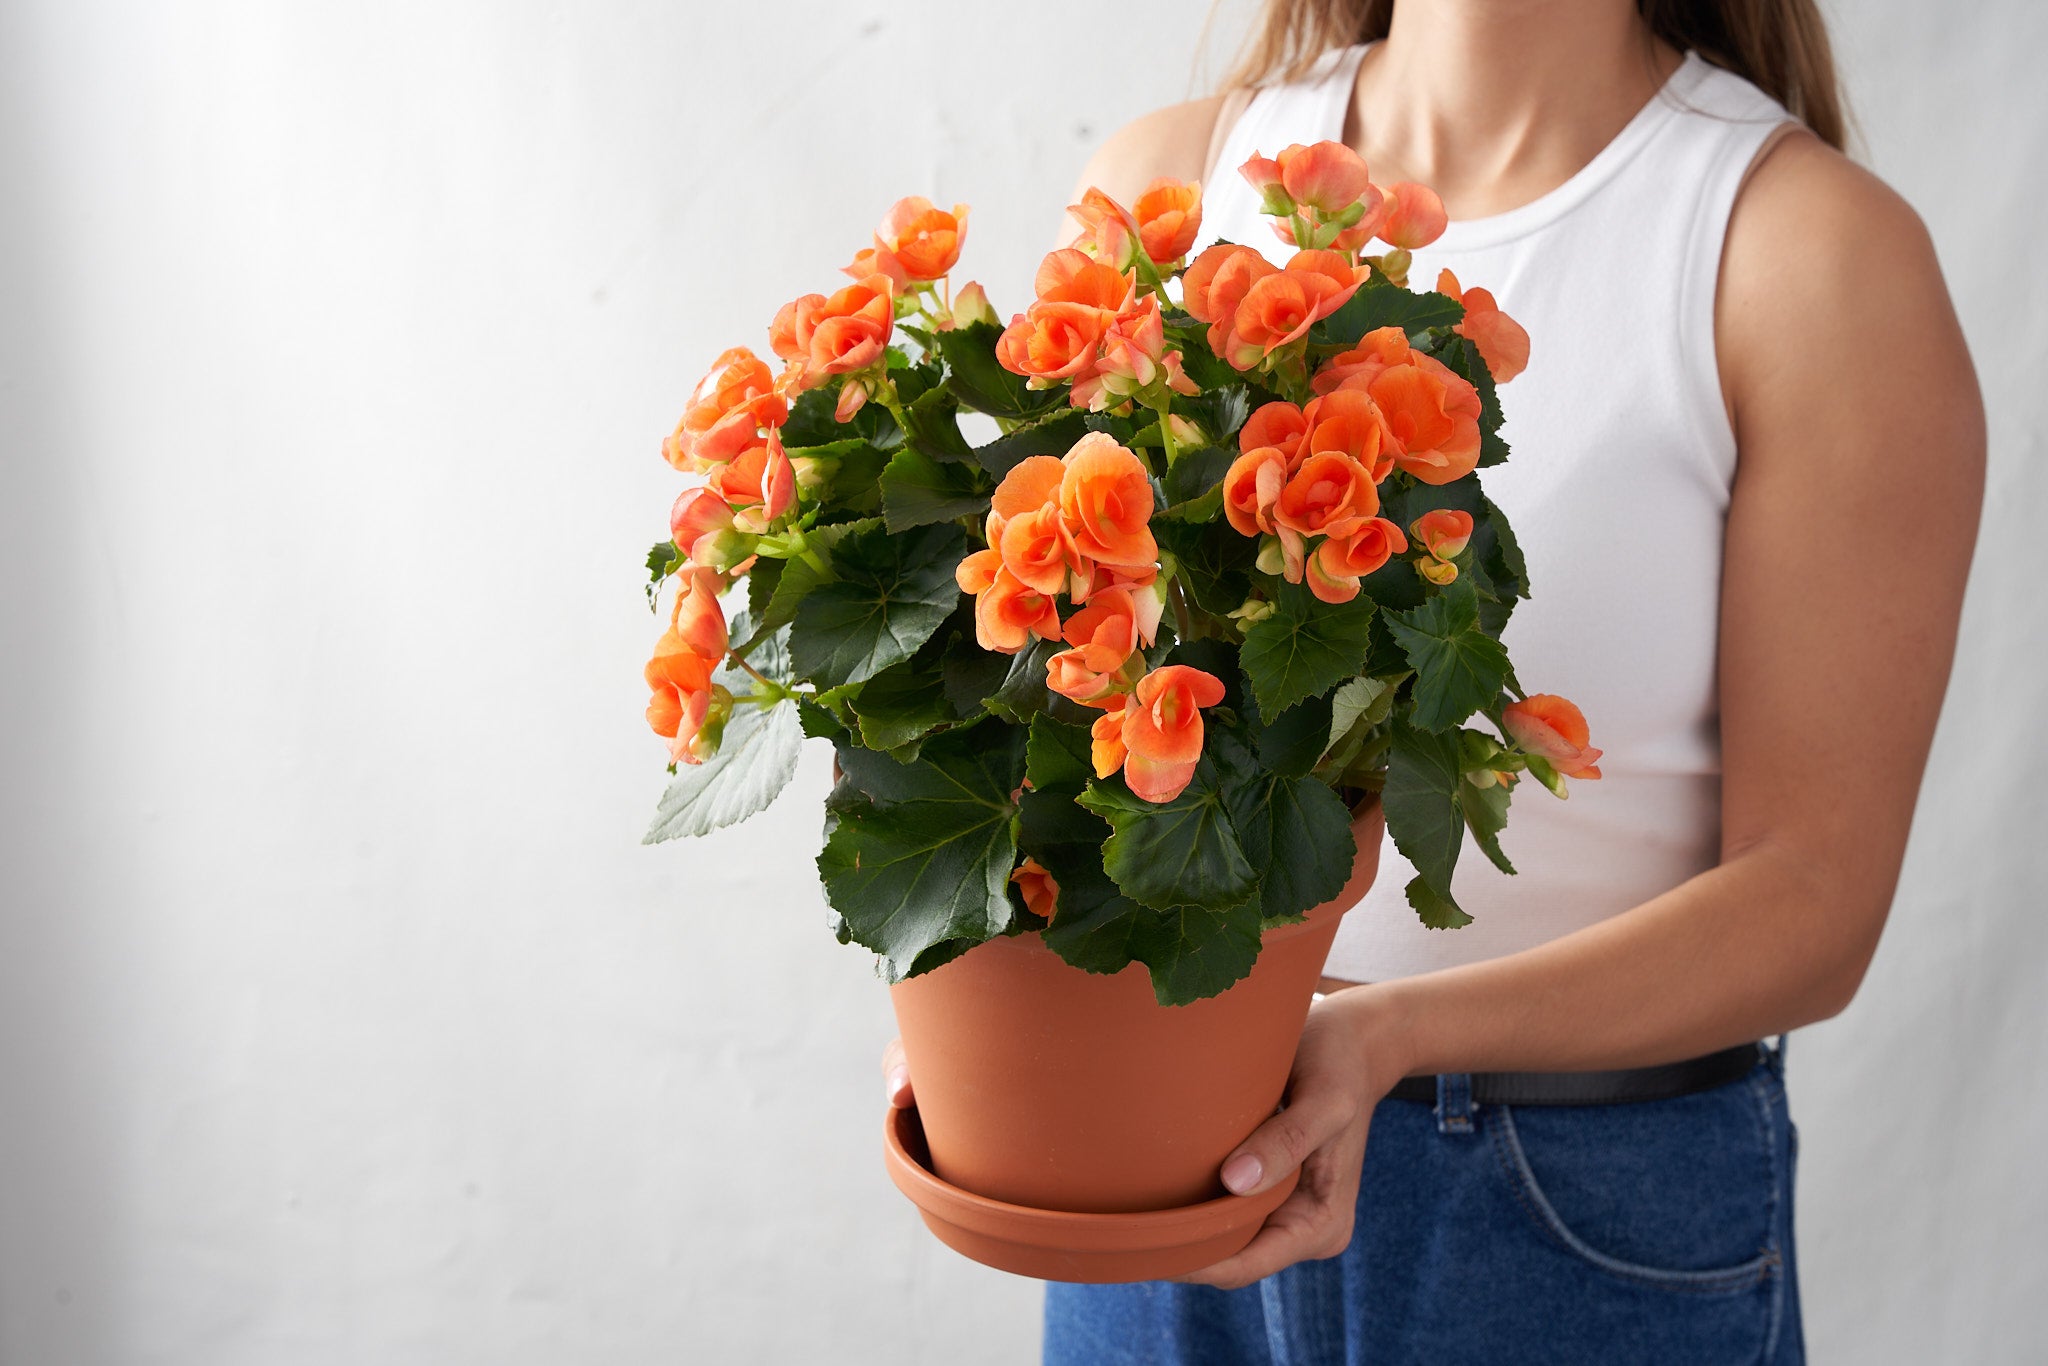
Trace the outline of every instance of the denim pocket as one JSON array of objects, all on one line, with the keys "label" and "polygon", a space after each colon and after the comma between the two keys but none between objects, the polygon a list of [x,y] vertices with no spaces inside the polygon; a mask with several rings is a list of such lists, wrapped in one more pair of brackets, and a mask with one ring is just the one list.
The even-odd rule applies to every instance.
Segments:
[{"label": "denim pocket", "polygon": [[1518,1204],[1544,1236],[1598,1269],[1634,1282],[1699,1293],[1734,1293],[1758,1286],[1780,1263],[1774,1233],[1781,1186],[1772,1091],[1779,1083],[1765,1066],[1741,1081],[1674,1099],[1621,1105],[1569,1107],[1486,1107],[1485,1128]]}]

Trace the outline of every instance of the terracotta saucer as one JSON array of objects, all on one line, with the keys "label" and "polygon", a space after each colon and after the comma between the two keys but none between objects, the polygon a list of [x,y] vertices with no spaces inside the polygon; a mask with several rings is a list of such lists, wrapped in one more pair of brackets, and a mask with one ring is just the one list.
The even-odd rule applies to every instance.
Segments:
[{"label": "terracotta saucer", "polygon": [[925,1224],[942,1242],[978,1262],[1016,1274],[1046,1280],[1087,1283],[1111,1283],[1161,1279],[1202,1269],[1240,1251],[1295,1187],[1298,1172],[1273,1189],[1253,1197],[1224,1196],[1192,1205],[1137,1213],[1079,1213],[1031,1208],[984,1198],[943,1181],[931,1171],[924,1135],[916,1110],[891,1108],[885,1126],[885,1164],[895,1185],[920,1208]]}]

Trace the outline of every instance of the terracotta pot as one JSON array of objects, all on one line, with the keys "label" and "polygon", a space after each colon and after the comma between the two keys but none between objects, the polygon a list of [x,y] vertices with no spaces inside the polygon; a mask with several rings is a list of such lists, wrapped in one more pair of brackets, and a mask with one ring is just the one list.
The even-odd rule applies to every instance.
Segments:
[{"label": "terracotta pot", "polygon": [[[1113,975],[1088,974],[1066,965],[1034,934],[993,941],[891,990],[933,1173],[944,1183],[992,1202],[1034,1210],[1097,1213],[1181,1210],[1226,1195],[1218,1175],[1221,1162],[1280,1102],[1302,1025],[1340,918],[1364,893],[1376,872],[1383,820],[1376,804],[1353,823],[1361,848],[1343,893],[1296,924],[1268,929],[1253,973],[1219,996],[1182,1007],[1159,1007],[1142,964]],[[1240,1233],[1239,1246],[1256,1232],[1256,1222]]]}]

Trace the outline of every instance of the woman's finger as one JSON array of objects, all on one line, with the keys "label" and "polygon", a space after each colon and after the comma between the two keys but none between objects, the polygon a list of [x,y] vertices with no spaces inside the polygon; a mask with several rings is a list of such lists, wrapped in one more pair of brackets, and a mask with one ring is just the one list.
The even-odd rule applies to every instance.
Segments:
[{"label": "woman's finger", "polygon": [[1351,1240],[1365,1139],[1363,1126],[1340,1135],[1336,1141],[1314,1153],[1304,1165],[1300,1186],[1269,1217],[1253,1240],[1236,1255],[1181,1280],[1229,1289],[1242,1287],[1301,1261],[1331,1257],[1340,1254]]},{"label": "woman's finger", "polygon": [[886,1046],[882,1062],[887,1100],[890,1105],[900,1109],[914,1106],[914,1098],[906,1059],[900,1038],[893,1040]]},{"label": "woman's finger", "polygon": [[1221,1166],[1221,1179],[1226,1188],[1240,1196],[1257,1194],[1281,1180],[1358,1118],[1358,1100],[1347,1088],[1328,1085],[1297,1085],[1284,1109],[1260,1126]]}]

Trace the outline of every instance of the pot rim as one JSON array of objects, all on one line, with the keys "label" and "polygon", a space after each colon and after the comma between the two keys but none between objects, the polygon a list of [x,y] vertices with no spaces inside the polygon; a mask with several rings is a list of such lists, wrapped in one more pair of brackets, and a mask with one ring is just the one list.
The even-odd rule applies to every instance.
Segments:
[{"label": "pot rim", "polygon": [[976,1194],[940,1179],[916,1153],[923,1145],[922,1125],[915,1108],[891,1107],[885,1121],[885,1156],[892,1179],[922,1210],[947,1222],[980,1234],[1048,1247],[1071,1247],[1076,1234],[1088,1234],[1088,1245],[1102,1252],[1138,1252],[1171,1249],[1245,1223],[1260,1223],[1293,1192],[1300,1173],[1296,1172],[1269,1190],[1254,1196],[1225,1195],[1189,1205],[1160,1210],[1112,1213],[1064,1211],[1017,1205]]}]

